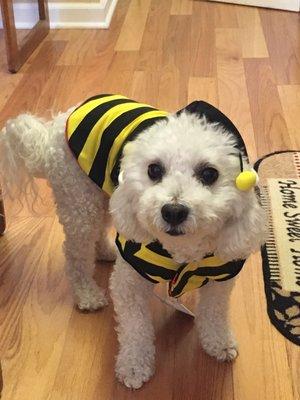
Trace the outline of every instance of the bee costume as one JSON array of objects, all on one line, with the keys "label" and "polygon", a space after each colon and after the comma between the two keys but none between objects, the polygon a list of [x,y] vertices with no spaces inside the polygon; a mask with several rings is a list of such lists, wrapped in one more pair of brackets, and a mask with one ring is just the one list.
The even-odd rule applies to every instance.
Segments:
[{"label": "bee costume", "polygon": [[[166,120],[169,113],[129,99],[124,96],[103,94],[89,99],[73,111],[69,116],[66,127],[66,136],[67,142],[81,169],[104,191],[110,196],[118,184],[118,178],[120,170],[120,162],[125,144],[135,139],[139,133],[161,120]],[[147,244],[128,241],[118,233],[116,243],[121,256],[141,275],[153,283],[165,281],[169,282],[169,296],[177,297],[190,290],[201,287],[211,279],[221,281],[229,279],[238,274],[244,264],[245,260],[240,260],[224,263],[213,255],[208,255],[198,262],[179,264],[175,262],[169,253],[157,241]],[[244,142],[237,129],[227,117],[214,107],[204,101],[195,101],[176,114],[186,111],[195,113],[201,117],[205,116],[209,123],[219,123],[236,138],[235,153],[240,155],[241,172],[236,179],[236,185],[239,190],[250,190],[256,183],[256,175],[250,171],[243,171],[242,155],[247,158],[247,154]]]}]

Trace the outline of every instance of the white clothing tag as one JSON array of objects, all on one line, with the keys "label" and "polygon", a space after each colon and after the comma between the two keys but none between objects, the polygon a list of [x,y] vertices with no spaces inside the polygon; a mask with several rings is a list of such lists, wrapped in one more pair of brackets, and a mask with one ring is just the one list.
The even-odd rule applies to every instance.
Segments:
[{"label": "white clothing tag", "polygon": [[154,292],[154,296],[156,297],[162,302],[167,305],[172,307],[177,310],[186,314],[194,318],[195,317],[194,313],[183,304],[182,303],[179,299],[171,297],[167,294],[165,297],[161,296]]}]

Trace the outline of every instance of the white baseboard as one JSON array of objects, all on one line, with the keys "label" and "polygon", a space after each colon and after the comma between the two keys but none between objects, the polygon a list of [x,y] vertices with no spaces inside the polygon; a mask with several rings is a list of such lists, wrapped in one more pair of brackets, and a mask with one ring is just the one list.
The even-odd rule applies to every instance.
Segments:
[{"label": "white baseboard", "polygon": [[[49,2],[49,11],[50,27],[51,29],[60,28],[84,28],[89,29],[98,28],[107,29],[109,26],[118,0],[99,0],[99,2],[90,3],[78,2],[68,3],[64,2],[54,3]],[[17,29],[28,29],[34,26],[38,19],[38,11],[37,6],[30,3],[14,3],[14,10],[16,25]],[[3,28],[1,17],[0,15],[0,28]]]},{"label": "white baseboard", "polygon": [[293,11],[300,11],[300,0],[209,0],[212,1],[230,3],[246,5],[262,7],[278,9]]}]

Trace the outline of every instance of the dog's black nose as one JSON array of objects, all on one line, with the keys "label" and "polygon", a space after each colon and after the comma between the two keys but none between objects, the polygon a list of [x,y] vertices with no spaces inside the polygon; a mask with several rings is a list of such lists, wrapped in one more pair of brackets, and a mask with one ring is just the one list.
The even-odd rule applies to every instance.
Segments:
[{"label": "dog's black nose", "polygon": [[181,204],[166,204],[162,207],[161,212],[162,216],[165,221],[172,225],[178,225],[186,220],[189,213],[189,208]]}]

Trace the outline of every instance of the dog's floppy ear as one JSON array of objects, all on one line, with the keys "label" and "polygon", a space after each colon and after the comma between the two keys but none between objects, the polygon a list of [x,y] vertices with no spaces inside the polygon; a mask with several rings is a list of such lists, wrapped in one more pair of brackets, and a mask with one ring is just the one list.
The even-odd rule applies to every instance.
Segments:
[{"label": "dog's floppy ear", "polygon": [[226,131],[231,132],[234,136],[236,140],[238,149],[243,152],[247,158],[247,154],[244,142],[238,130],[231,120],[218,109],[212,105],[204,101],[194,101],[184,108],[178,111],[176,114],[179,115],[183,112],[188,112],[192,114],[196,114],[200,118],[205,117],[208,123],[216,123],[222,125]]}]

